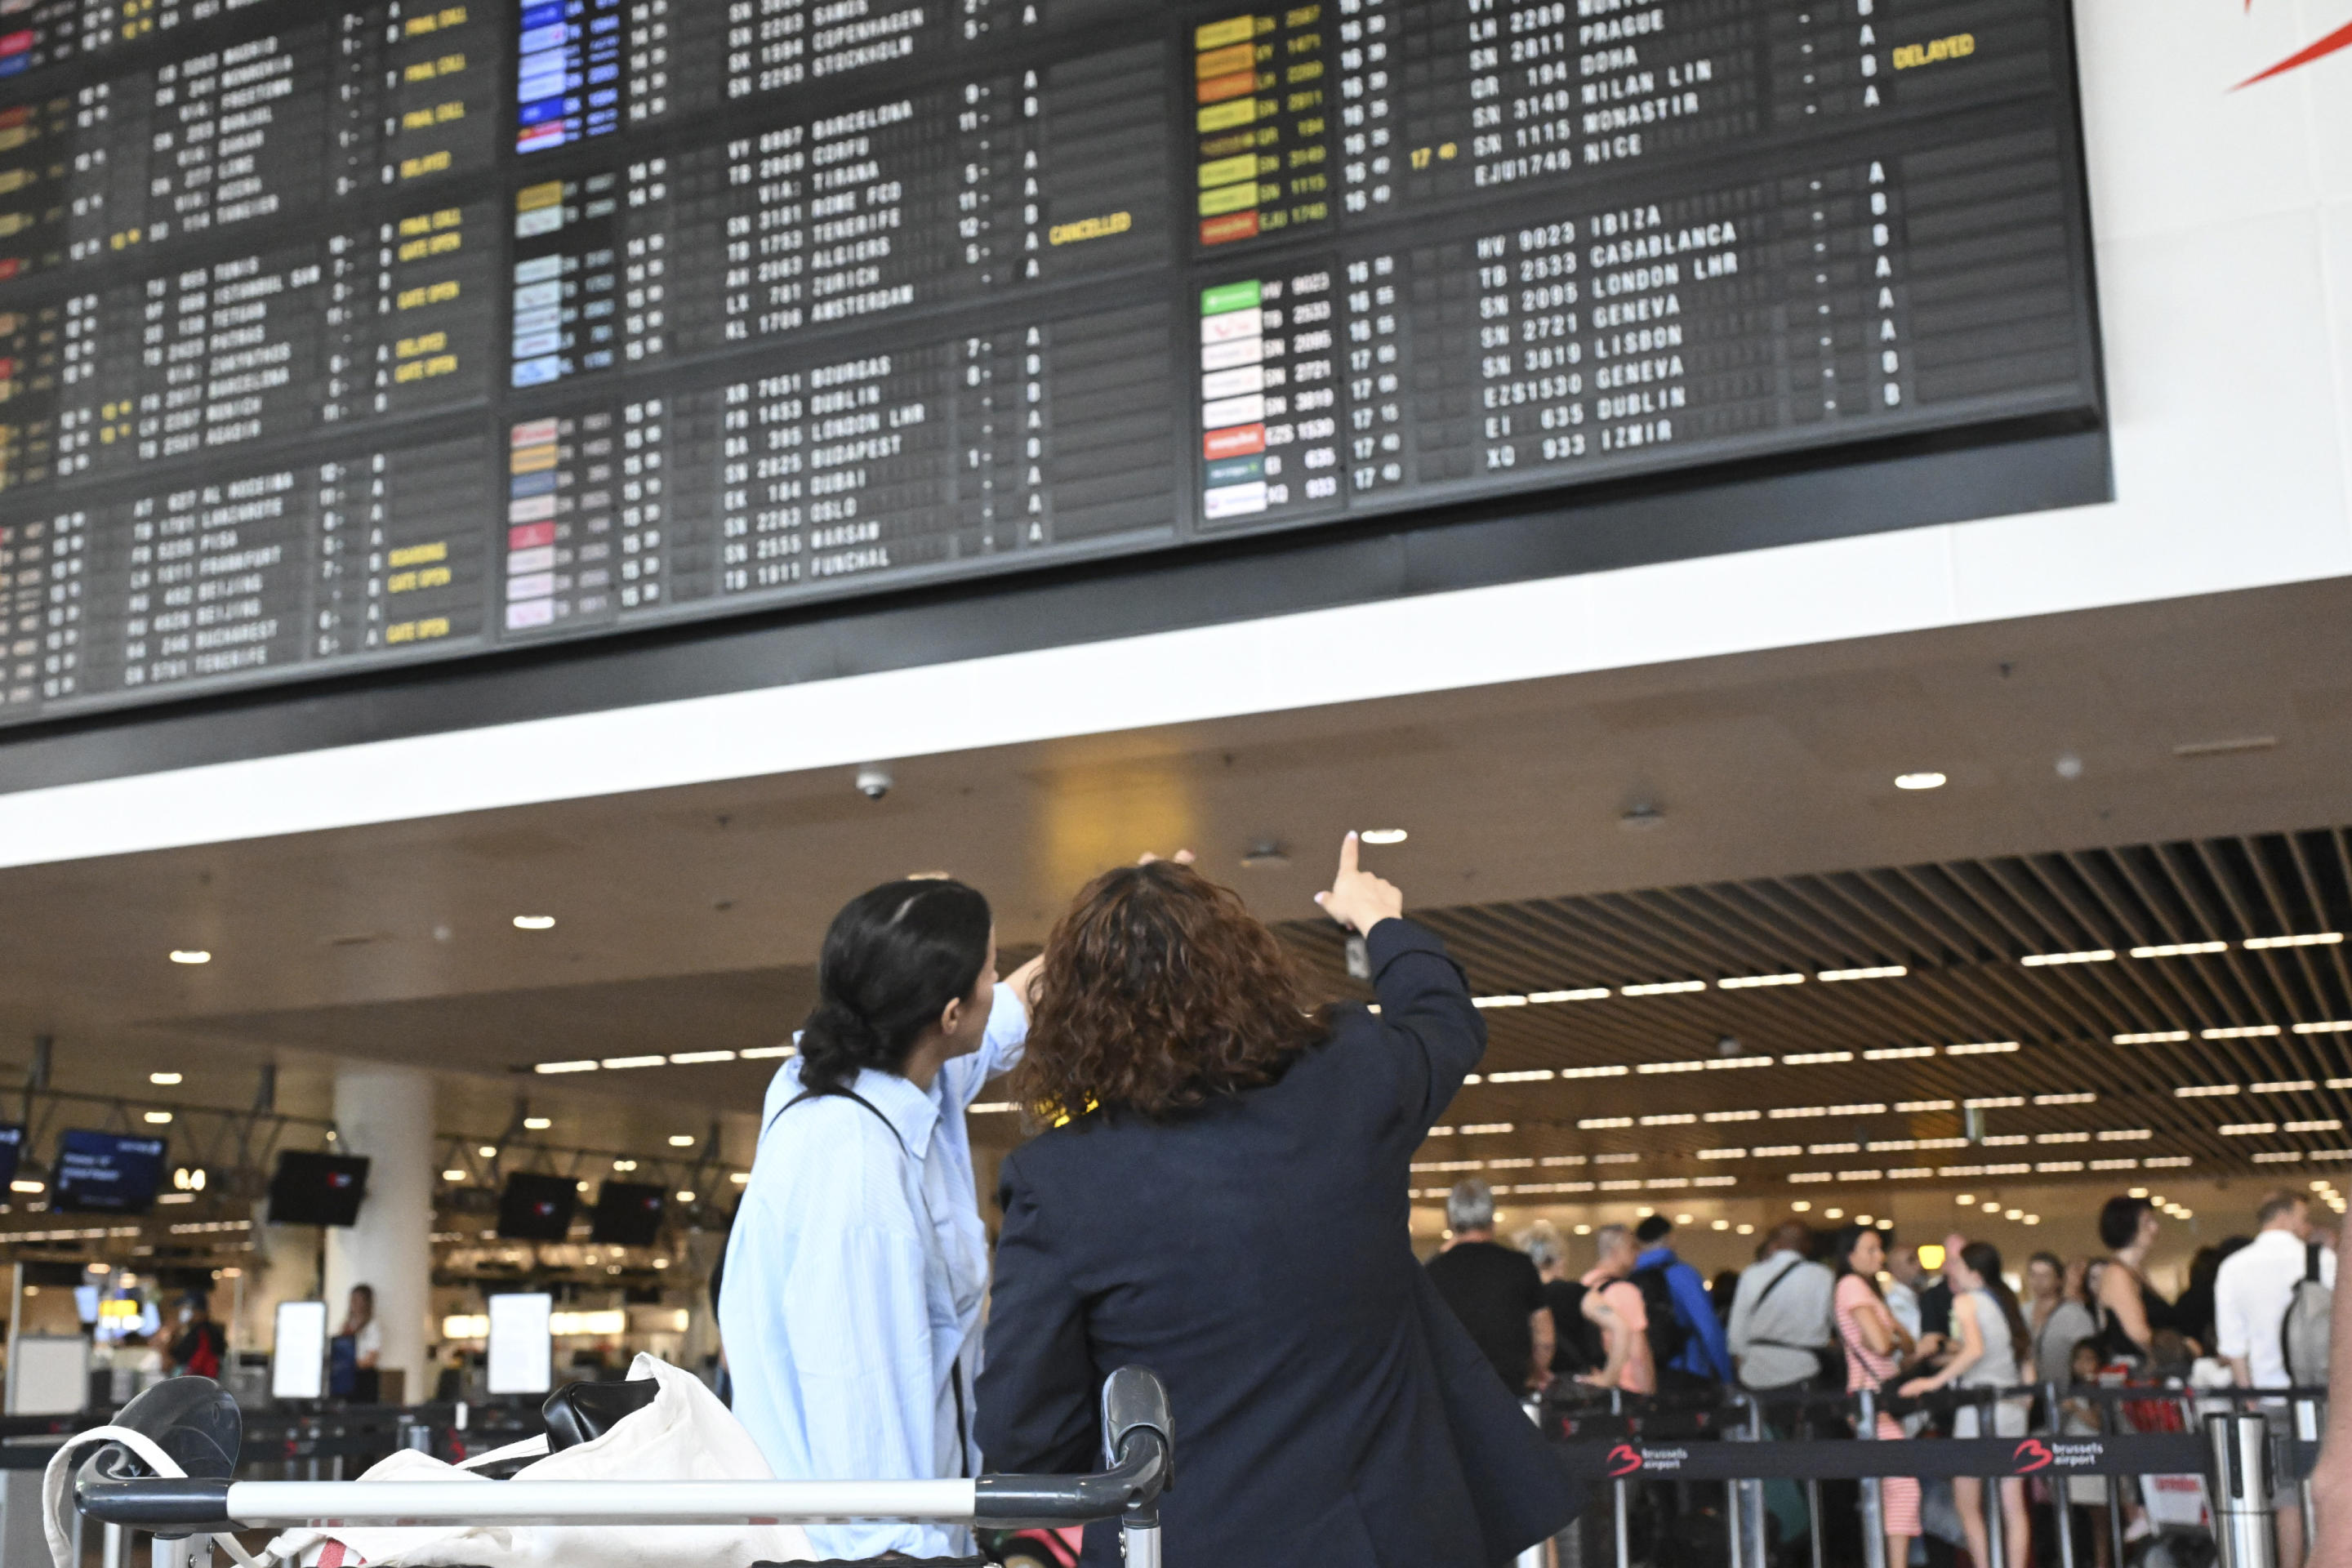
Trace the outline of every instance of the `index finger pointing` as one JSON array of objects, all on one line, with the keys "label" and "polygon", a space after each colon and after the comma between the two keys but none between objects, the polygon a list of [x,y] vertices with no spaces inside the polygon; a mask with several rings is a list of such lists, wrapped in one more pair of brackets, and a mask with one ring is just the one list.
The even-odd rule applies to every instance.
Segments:
[{"label": "index finger pointing", "polygon": [[1339,855],[1339,873],[1341,879],[1354,874],[1358,871],[1359,851],[1359,837],[1357,832],[1349,831],[1344,837]]}]

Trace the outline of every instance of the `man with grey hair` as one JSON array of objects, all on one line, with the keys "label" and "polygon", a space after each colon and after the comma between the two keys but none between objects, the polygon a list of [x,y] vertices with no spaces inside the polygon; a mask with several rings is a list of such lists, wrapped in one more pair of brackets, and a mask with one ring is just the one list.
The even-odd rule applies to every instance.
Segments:
[{"label": "man with grey hair", "polygon": [[1426,1267],[1433,1283],[1513,1394],[1549,1384],[1554,1342],[1551,1316],[1538,1269],[1526,1254],[1495,1241],[1495,1196],[1486,1183],[1472,1178],[1457,1183],[1447,1198],[1449,1241]]}]

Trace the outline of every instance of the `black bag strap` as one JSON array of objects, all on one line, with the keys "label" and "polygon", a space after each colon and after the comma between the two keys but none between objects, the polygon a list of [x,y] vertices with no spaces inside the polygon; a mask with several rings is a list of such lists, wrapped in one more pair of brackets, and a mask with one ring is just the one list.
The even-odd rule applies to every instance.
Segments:
[{"label": "black bag strap", "polygon": [[[1760,1310],[1764,1303],[1779,1287],[1808,1261],[1801,1255],[1792,1255],[1792,1261],[1764,1286],[1750,1307],[1751,1313]],[[1819,1345],[1803,1345],[1751,1334],[1750,1343],[1769,1347],[1818,1354],[1831,1348],[1828,1344]]]},{"label": "black bag strap", "polygon": [[906,1156],[911,1160],[912,1155],[897,1128],[880,1110],[854,1090],[844,1086],[822,1089],[803,1089],[779,1110],[769,1124],[771,1130],[783,1113],[802,1103],[824,1096],[837,1096],[850,1100],[865,1109],[885,1126]]},{"label": "black bag strap", "polygon": [[1751,1305],[1751,1311],[1759,1310],[1778,1287],[1807,1261],[1800,1255],[1791,1255],[1791,1262],[1763,1287]]},{"label": "black bag strap", "polygon": [[[898,1129],[877,1107],[846,1086],[821,1089],[804,1089],[780,1109],[768,1125],[771,1130],[785,1112],[802,1103],[828,1095],[845,1098],[863,1107],[884,1125],[910,1163],[914,1158]],[[951,1363],[951,1387],[955,1403],[959,1453],[960,1479],[971,1479],[969,1437],[969,1424],[960,1353]],[[926,1204],[926,1224],[931,1223]]]}]

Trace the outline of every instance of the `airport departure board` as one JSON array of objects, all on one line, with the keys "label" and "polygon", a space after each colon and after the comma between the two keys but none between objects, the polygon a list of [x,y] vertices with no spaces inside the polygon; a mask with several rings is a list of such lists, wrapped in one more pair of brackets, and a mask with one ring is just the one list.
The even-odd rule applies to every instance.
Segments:
[{"label": "airport departure board", "polygon": [[1637,474],[2097,409],[2099,383],[2064,0],[1317,0],[1277,7],[1060,0],[0,0],[0,722],[688,620],[1276,529],[1521,495],[1575,529],[1575,488]]}]

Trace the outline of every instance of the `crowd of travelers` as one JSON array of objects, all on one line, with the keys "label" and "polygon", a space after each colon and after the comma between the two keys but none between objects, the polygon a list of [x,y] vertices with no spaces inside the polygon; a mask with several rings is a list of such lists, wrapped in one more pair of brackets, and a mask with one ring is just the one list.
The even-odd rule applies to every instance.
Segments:
[{"label": "crowd of travelers", "polygon": [[[2037,1250],[2013,1278],[1996,1247],[1956,1233],[1925,1247],[1894,1243],[1891,1225],[1819,1230],[1792,1215],[1764,1236],[1748,1268],[1707,1281],[1673,1248],[1674,1224],[1662,1214],[1592,1230],[1592,1266],[1578,1275],[1559,1230],[1543,1221],[1501,1242],[1492,1189],[1469,1178],[1448,1194],[1446,1245],[1426,1264],[1433,1279],[1497,1373],[1515,1392],[1587,1401],[1597,1392],[1698,1396],[1736,1387],[1761,1395],[1872,1391],[1877,1438],[2083,1436],[2133,1429],[2132,1403],[2097,1397],[2090,1387],[2179,1379],[2185,1386],[2280,1389],[2325,1384],[2335,1266],[2335,1233],[2316,1226],[2304,1194],[2273,1191],[2251,1215],[2256,1231],[2199,1251],[2179,1300],[2168,1301],[2147,1275],[2160,1221],[2147,1197],[2116,1196],[2099,1213],[2104,1256],[2067,1258]],[[1981,1566],[1992,1561],[1984,1481],[1960,1477],[1927,1509],[1932,1484],[1895,1477],[1881,1487],[1890,1564],[1931,1561],[1933,1533]],[[2107,1568],[2116,1532],[2128,1549],[2156,1531],[2144,1506],[2124,1489],[2119,1532],[2109,1531],[2110,1491],[2100,1479],[2065,1481],[2094,1563]],[[2025,1481],[1999,1482],[2005,1563],[2034,1561]],[[2274,1496],[2283,1568],[2302,1568],[2304,1550],[2301,1502],[2290,1485]],[[1790,1540],[1803,1532],[1806,1501],[1795,1485],[1769,1484],[1765,1500]],[[1801,1403],[1787,1400],[1770,1420],[1776,1434],[1809,1426]],[[2284,1432],[2287,1408],[2282,1401],[2263,1412]]]},{"label": "crowd of travelers", "polygon": [[[1930,1258],[1862,1226],[1823,1237],[1795,1222],[1776,1227],[1751,1268],[1713,1287],[1676,1254],[1665,1219],[1601,1228],[1580,1273],[1556,1233],[1497,1242],[1491,1192],[1465,1183],[1449,1205],[1454,1244],[1425,1268],[1411,1242],[1410,1164],[1486,1047],[1467,979],[1434,933],[1403,918],[1400,889],[1361,867],[1354,834],[1319,904],[1378,1000],[1310,1007],[1287,944],[1181,855],[1108,871],[1082,889],[1037,955],[1000,982],[992,914],[979,890],[938,876],[891,881],[849,901],[825,935],[815,1005],[768,1090],[757,1151],[714,1290],[735,1412],[779,1479],[948,1479],[988,1471],[1073,1474],[1100,1464],[1097,1399],[1111,1371],[1139,1364],[1160,1375],[1177,1415],[1180,1482],[1160,1502],[1171,1562],[1268,1568],[1490,1568],[1560,1534],[1585,1499],[1520,1400],[1570,1384],[1607,1397],[1813,1384],[1914,1395],[2158,1364],[2178,1347],[2217,1350],[2249,1382],[2282,1375],[2268,1346],[2283,1291],[2297,1289],[2308,1212],[2291,1199],[2263,1207],[2262,1237],[2216,1268],[2190,1322],[2147,1285],[2145,1264],[2157,1221],[2136,1198],[2108,1205],[2103,1267],[2033,1258],[2021,1303],[1992,1247],[1955,1236]],[[971,1531],[930,1523],[842,1522],[808,1531],[826,1557],[976,1560]],[[1000,1165],[994,1243],[979,1208],[966,1113],[992,1080],[1022,1114],[1025,1140]],[[1885,1524],[1905,1562],[1923,1526],[1919,1487],[1889,1484]],[[1116,1521],[1062,1543],[1083,1568],[1120,1562]],[[1964,1414],[2002,1434],[2036,1418],[2020,1400],[1996,1401]],[[2327,1453],[2352,1484],[2352,1431],[2331,1432]],[[2054,1420],[2096,1426],[2105,1410],[2069,1400]],[[1911,1437],[1916,1425],[1886,1409],[1880,1436]],[[2328,1470],[2320,1552],[2339,1489]]]}]

